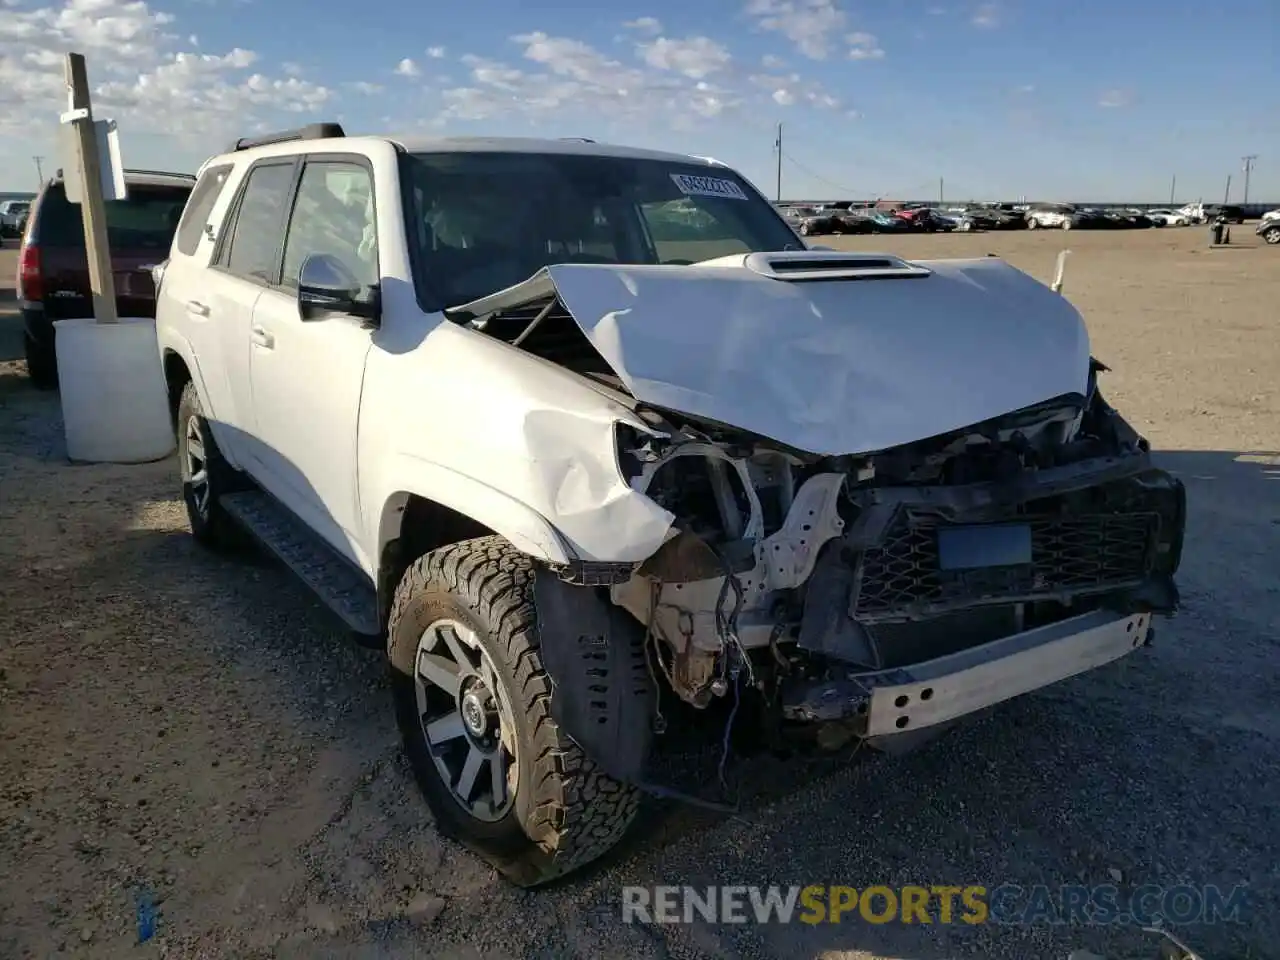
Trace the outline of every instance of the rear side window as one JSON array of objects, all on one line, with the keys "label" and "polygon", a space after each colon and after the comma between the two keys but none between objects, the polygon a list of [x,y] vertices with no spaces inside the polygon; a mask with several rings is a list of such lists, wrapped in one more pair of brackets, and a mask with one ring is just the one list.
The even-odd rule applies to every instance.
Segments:
[{"label": "rear side window", "polygon": [[219,197],[233,167],[230,163],[209,168],[203,173],[190,196],[177,231],[177,249],[186,256],[193,256],[196,251],[213,207]]},{"label": "rear side window", "polygon": [[229,271],[237,275],[269,283],[273,281],[277,260],[283,237],[284,215],[294,176],[294,163],[291,159],[284,163],[260,164],[250,169],[234,221],[234,233],[229,239],[229,248],[222,259]]},{"label": "rear side window", "polygon": [[[127,199],[105,203],[109,245],[116,250],[169,250],[191,190],[190,186],[170,185],[129,185]],[[39,205],[37,229],[41,246],[51,248],[84,248],[84,234],[80,205],[68,202],[62,183],[49,185]]]}]

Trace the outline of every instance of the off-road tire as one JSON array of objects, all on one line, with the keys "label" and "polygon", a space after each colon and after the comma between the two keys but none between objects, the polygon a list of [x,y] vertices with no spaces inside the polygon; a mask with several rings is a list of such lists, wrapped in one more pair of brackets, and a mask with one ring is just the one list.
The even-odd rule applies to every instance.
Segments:
[{"label": "off-road tire", "polygon": [[[241,529],[219,504],[222,495],[246,489],[249,485],[246,479],[223,458],[203,413],[198,393],[193,382],[189,381],[184,385],[178,404],[176,419],[177,452],[184,500],[193,537],[202,545],[214,549],[241,548],[247,541]],[[188,449],[187,426],[193,417],[200,425],[209,489],[207,507],[201,511],[188,474]]]},{"label": "off-road tire", "polygon": [[43,390],[55,390],[58,386],[58,377],[56,353],[52,345],[36,340],[25,331],[23,335],[25,356],[29,378],[35,388]]},{"label": "off-road tire", "polygon": [[[426,554],[410,566],[396,589],[388,626],[390,675],[398,722],[411,766],[440,831],[476,851],[518,886],[531,887],[550,882],[602,856],[619,842],[639,810],[639,792],[603,773],[567,736],[551,716],[553,686],[540,653],[534,597],[534,563],[501,537],[490,536],[462,542]],[[418,641],[429,624],[445,618],[464,623],[473,629],[506,689],[514,719],[518,772],[514,803],[501,820],[489,822],[473,817],[457,803],[431,757],[418,712],[414,676]]]}]

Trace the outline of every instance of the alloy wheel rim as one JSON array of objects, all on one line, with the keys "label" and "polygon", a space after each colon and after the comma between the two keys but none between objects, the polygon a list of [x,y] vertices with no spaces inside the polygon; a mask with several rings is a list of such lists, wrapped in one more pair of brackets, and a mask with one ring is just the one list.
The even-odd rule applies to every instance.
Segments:
[{"label": "alloy wheel rim", "polygon": [[204,437],[198,417],[192,416],[188,419],[185,429],[184,462],[187,483],[193,505],[201,517],[207,516],[209,503],[210,489]]},{"label": "alloy wheel rim", "polygon": [[488,822],[498,821],[511,810],[518,782],[518,761],[513,716],[509,698],[492,661],[473,630],[454,619],[440,619],[429,625],[420,637],[415,654],[414,680],[419,722],[431,759],[454,801],[473,818]]}]

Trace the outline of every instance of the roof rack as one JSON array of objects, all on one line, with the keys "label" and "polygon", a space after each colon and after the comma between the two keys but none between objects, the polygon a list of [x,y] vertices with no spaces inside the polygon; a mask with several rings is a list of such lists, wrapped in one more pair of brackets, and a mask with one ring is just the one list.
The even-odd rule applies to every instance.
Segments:
[{"label": "roof rack", "polygon": [[126,168],[122,171],[126,174],[134,174],[169,177],[175,177],[185,179],[196,180],[195,174],[172,171],[165,171],[144,169]]},{"label": "roof rack", "polygon": [[346,137],[341,124],[334,122],[318,122],[300,128],[274,132],[258,137],[240,138],[232,144],[228,152],[236,152],[262,146],[301,140],[315,140]]}]

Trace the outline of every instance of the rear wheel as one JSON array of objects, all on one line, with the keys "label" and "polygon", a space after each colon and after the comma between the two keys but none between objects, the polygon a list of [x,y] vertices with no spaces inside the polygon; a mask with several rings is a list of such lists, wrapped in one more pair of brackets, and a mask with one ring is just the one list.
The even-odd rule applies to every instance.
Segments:
[{"label": "rear wheel", "polygon": [[37,340],[24,330],[24,349],[29,378],[34,386],[43,390],[57,389],[58,383],[56,353],[53,345]]},{"label": "rear wheel", "polygon": [[388,631],[392,687],[401,734],[417,780],[441,830],[481,854],[519,886],[535,886],[557,878],[601,856],[619,841],[638,811],[638,792],[604,774],[559,727],[549,709],[555,693],[543,662],[536,622],[533,562],[500,537],[485,537],[453,545],[425,555],[409,568],[396,591]]},{"label": "rear wheel", "polygon": [[183,388],[176,415],[177,450],[181,474],[183,496],[193,537],[203,545],[218,548],[237,546],[243,542],[240,529],[219,503],[219,498],[225,494],[245,489],[248,482],[222,456],[204,415],[194,383],[188,381]]}]

